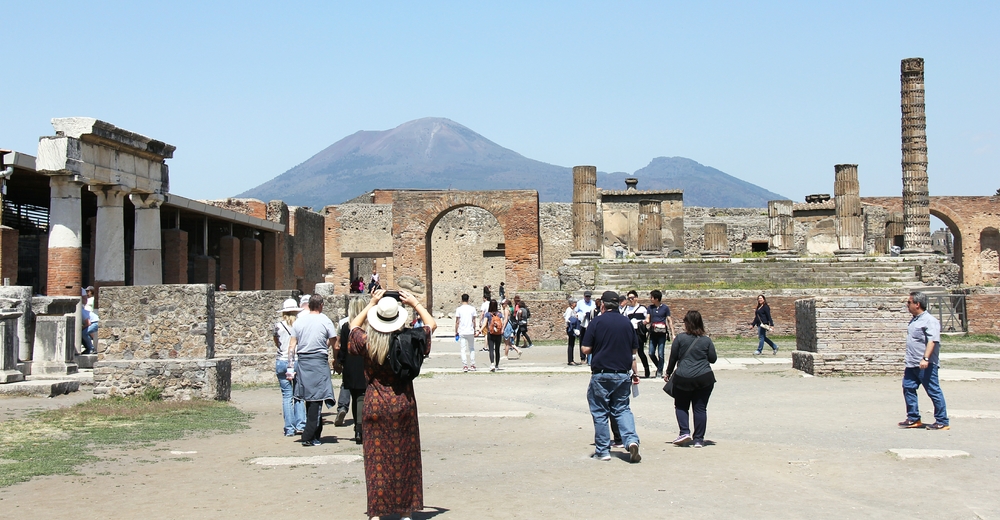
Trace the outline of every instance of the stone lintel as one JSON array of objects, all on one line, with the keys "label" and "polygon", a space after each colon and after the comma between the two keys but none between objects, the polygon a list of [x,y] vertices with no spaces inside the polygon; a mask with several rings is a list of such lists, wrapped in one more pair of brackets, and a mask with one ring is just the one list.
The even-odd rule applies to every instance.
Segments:
[{"label": "stone lintel", "polygon": [[86,142],[92,142],[139,155],[146,155],[153,156],[161,160],[171,158],[176,147],[127,130],[119,128],[112,124],[92,118],[84,117],[71,117],[67,118],[53,118],[51,122],[58,135],[80,139]]}]

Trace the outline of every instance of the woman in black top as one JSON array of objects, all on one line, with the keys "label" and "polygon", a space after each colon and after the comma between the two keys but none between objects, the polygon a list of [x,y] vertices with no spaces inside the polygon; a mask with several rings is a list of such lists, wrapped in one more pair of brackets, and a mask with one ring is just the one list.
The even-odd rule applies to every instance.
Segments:
[{"label": "woman in black top", "polygon": [[759,295],[757,299],[757,306],[755,312],[755,318],[751,326],[758,326],[759,345],[754,355],[758,355],[762,353],[762,349],[765,342],[773,349],[773,355],[777,355],[778,347],[774,342],[767,337],[767,330],[774,325],[770,312],[769,306],[764,295]]},{"label": "woman in black top", "polygon": [[[685,332],[676,336],[671,346],[669,360],[664,379],[668,381],[673,374],[675,413],[679,428],[679,436],[672,442],[680,447],[693,441],[695,449],[703,447],[707,421],[707,405],[716,381],[710,365],[717,361],[717,356],[714,344],[705,334],[702,317],[698,311],[692,310],[687,312],[683,320]],[[692,436],[689,424],[689,407],[693,408],[694,416],[694,432]]]}]

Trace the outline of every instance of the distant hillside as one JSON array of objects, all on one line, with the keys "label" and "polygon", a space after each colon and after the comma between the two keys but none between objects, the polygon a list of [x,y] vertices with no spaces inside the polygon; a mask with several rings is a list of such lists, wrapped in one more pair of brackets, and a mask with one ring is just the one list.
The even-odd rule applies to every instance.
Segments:
[{"label": "distant hillside", "polygon": [[715,207],[766,207],[769,200],[787,199],[788,198],[694,161],[683,157],[659,157],[654,159],[645,167],[630,175],[623,172],[598,175],[598,187],[608,190],[625,190],[625,177],[636,177],[639,181],[637,189],[642,190],[675,189],[684,189],[684,206]]},{"label": "distant hillside", "polygon": [[[470,190],[505,189],[535,189],[541,202],[570,202],[572,198],[572,168],[553,165],[530,159],[496,144],[466,127],[445,118],[424,118],[405,123],[393,129],[384,131],[360,131],[337,142],[279,176],[236,196],[264,200],[282,200],[291,205],[308,206],[319,209],[326,205],[342,203],[375,189],[447,189]],[[685,205],[724,207],[765,207],[767,200],[783,197],[689,159],[661,157],[653,160],[650,165],[630,175],[625,173],[599,174],[598,185],[604,189],[624,190],[624,177],[633,176],[640,178],[639,189],[684,189]]]}]

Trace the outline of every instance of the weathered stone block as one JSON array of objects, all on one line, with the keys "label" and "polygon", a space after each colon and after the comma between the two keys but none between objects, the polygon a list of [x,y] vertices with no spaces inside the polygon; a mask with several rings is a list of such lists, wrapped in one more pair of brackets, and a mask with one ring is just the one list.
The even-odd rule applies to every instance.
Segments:
[{"label": "weathered stone block", "polygon": [[[148,388],[159,388],[163,398],[170,400],[207,399],[218,400],[229,400],[231,392],[231,363],[229,359],[201,359],[179,360],[145,359],[141,360],[123,360],[101,361],[95,366],[94,389],[95,396],[125,396],[141,394]],[[181,366],[183,370],[169,370],[167,366]]]},{"label": "weathered stone block", "polygon": [[215,291],[211,285],[158,285],[154,286],[111,287],[102,288],[101,311],[102,320],[99,335],[106,348],[99,359],[106,360],[194,358],[202,359],[214,357],[215,339]]}]

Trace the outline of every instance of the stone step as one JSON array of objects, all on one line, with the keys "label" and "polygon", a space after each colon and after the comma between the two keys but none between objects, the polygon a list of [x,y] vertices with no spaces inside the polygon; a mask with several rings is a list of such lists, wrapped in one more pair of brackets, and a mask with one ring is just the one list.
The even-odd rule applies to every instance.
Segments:
[{"label": "stone step", "polygon": [[72,380],[30,380],[0,385],[0,395],[25,396],[52,397],[78,391],[80,388],[80,382]]}]

